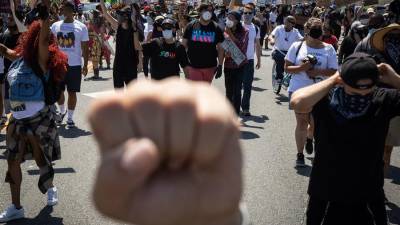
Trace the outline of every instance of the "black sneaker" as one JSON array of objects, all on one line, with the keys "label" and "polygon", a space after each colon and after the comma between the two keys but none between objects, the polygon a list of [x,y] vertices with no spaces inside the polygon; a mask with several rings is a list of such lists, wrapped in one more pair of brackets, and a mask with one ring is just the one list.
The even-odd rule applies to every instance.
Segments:
[{"label": "black sneaker", "polygon": [[73,120],[68,120],[67,123],[67,128],[75,128],[75,124]]},{"label": "black sneaker", "polygon": [[303,167],[307,166],[305,164],[304,154],[303,153],[299,153],[297,154],[296,167]]},{"label": "black sneaker", "polygon": [[309,155],[313,153],[314,149],[313,143],[313,139],[311,139],[307,138],[305,148],[306,151],[308,155],[309,153]]},{"label": "black sneaker", "polygon": [[250,114],[249,110],[243,110],[242,112],[242,116],[248,117],[251,116],[251,112]]}]

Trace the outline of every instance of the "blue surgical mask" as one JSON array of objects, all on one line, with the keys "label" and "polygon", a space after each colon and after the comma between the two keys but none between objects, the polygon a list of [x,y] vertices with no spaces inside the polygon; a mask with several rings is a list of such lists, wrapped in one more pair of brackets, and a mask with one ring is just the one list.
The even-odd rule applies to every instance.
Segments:
[{"label": "blue surgical mask", "polygon": [[165,39],[169,39],[173,38],[173,31],[171,30],[163,30],[162,32],[163,36]]}]

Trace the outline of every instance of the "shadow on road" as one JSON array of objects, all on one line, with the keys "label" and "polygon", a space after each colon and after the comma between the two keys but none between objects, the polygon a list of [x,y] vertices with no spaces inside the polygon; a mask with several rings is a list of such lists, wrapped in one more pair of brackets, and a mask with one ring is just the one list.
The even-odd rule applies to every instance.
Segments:
[{"label": "shadow on road", "polygon": [[260,78],[256,77],[255,76],[254,81],[259,81],[263,79]]},{"label": "shadow on road", "polygon": [[264,123],[268,120],[269,120],[268,116],[264,115],[258,116],[250,115],[252,116],[242,117],[242,122],[245,122],[243,123],[250,121],[257,123]]},{"label": "shadow on road", "polygon": [[275,97],[275,100],[276,104],[282,105],[282,103],[287,103],[289,102],[289,98],[288,97],[281,94],[280,95]]},{"label": "shadow on road", "polygon": [[46,207],[42,209],[38,215],[34,218],[30,219],[29,218],[25,218],[6,223],[6,225],[45,225],[43,224],[50,225],[63,225],[63,218],[56,217],[50,216],[53,211],[53,207],[47,206]]},{"label": "shadow on road", "polygon": [[261,137],[257,134],[249,131],[241,131],[241,139],[247,140],[260,138]]},{"label": "shadow on road", "polygon": [[390,202],[386,204],[389,209],[388,211],[387,209],[387,213],[389,220],[389,222],[394,225],[400,225],[400,208],[395,204]]},{"label": "shadow on road", "polygon": [[58,131],[59,131],[59,135],[65,138],[77,138],[83,136],[88,136],[92,134],[92,132],[80,129],[80,128],[75,127],[75,128],[68,129],[67,130],[65,125],[61,125],[63,126],[59,126]]},{"label": "shadow on road", "polygon": [[258,87],[254,87],[253,85],[252,90],[252,91],[261,92],[269,90],[267,89]]},{"label": "shadow on road", "polygon": [[400,185],[400,168],[395,166],[390,166],[389,172],[390,170],[388,177],[386,178],[391,179],[392,179],[392,183],[395,184]]},{"label": "shadow on road", "polygon": [[295,167],[296,171],[297,169],[297,174],[307,177],[310,177],[310,172],[311,174],[312,167],[308,165],[303,166],[305,167]]},{"label": "shadow on road", "polygon": [[108,78],[100,77],[96,79],[90,78],[85,78],[84,81],[107,81],[111,79],[112,78]]},{"label": "shadow on road", "polygon": [[[67,167],[69,168],[54,168],[54,173],[59,174],[72,173],[76,173],[76,172],[73,168]],[[31,170],[27,170],[27,172],[28,174],[33,176],[34,175],[40,175],[40,171],[35,169]]]}]

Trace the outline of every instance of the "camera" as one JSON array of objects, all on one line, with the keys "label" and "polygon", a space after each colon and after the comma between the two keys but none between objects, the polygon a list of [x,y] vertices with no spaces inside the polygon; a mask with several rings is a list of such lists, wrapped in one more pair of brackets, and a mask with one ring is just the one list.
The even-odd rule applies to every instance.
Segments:
[{"label": "camera", "polygon": [[315,65],[318,63],[318,60],[314,55],[308,54],[303,60],[304,63],[308,61],[309,62],[314,66]]}]

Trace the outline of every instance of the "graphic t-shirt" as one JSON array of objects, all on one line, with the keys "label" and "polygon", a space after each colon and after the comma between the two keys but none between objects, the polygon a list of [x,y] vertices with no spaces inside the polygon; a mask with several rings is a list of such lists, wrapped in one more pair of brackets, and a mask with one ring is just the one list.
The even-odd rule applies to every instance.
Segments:
[{"label": "graphic t-shirt", "polygon": [[[336,52],[332,45],[327,44],[322,48],[312,48],[307,46],[305,42],[297,42],[292,45],[289,50],[285,58],[287,60],[295,65],[300,65],[307,55],[312,55],[316,57],[318,61],[314,68],[317,69],[333,69],[338,70],[338,62]],[[308,76],[304,71],[293,75],[289,85],[288,92],[293,92],[301,88],[308,86],[317,82],[324,79],[322,75],[317,77],[313,79]],[[299,47],[300,49],[298,54],[296,58],[296,53]]]},{"label": "graphic t-shirt", "polygon": [[59,48],[65,53],[67,54],[68,58],[68,62],[69,66],[78,66],[82,65],[82,55],[81,42],[85,42],[89,41],[88,29],[85,25],[77,20],[72,23],[65,23],[64,21],[60,21],[56,22],[51,26],[51,30],[55,37],[56,37]]},{"label": "graphic t-shirt", "polygon": [[216,23],[211,22],[206,26],[201,25],[199,21],[195,21],[188,24],[184,34],[183,38],[188,40],[188,50],[187,52],[189,60],[190,66],[197,68],[209,68],[217,66],[217,57],[218,55],[216,47],[218,43],[223,43],[224,39],[223,33]]},{"label": "graphic t-shirt", "polygon": [[163,38],[158,38],[153,40],[149,43],[143,44],[143,54],[151,59],[151,75],[153,79],[158,80],[163,79],[170,76],[179,75],[180,70],[179,65],[183,68],[188,65],[188,61],[186,52],[184,46],[177,42],[172,44],[167,44]]}]

